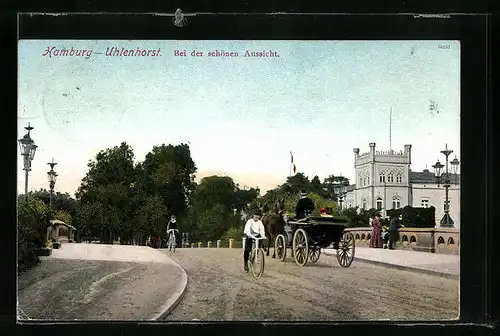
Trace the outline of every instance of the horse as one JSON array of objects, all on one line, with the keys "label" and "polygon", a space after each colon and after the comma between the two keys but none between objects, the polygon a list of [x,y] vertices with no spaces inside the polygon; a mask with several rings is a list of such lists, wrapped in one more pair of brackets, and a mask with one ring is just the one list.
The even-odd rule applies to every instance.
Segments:
[{"label": "horse", "polygon": [[[270,252],[271,242],[275,243],[276,236],[285,232],[285,221],[283,216],[284,210],[284,199],[279,199],[274,205],[274,213],[270,214],[267,214],[262,217],[262,222],[265,229],[265,233],[268,238],[267,250],[266,255],[269,256]],[[275,245],[272,258],[276,258],[276,247]],[[264,241],[263,247],[265,247],[265,243]]]}]

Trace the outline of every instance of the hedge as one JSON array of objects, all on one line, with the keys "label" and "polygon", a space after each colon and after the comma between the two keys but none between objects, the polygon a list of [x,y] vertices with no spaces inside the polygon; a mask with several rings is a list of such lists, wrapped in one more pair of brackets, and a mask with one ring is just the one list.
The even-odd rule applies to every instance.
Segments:
[{"label": "hedge", "polygon": [[387,214],[390,218],[393,215],[400,216],[401,214],[404,227],[423,228],[434,228],[436,224],[435,219],[435,207],[432,206],[428,208],[421,208],[417,207],[405,206],[404,208],[387,210]]}]

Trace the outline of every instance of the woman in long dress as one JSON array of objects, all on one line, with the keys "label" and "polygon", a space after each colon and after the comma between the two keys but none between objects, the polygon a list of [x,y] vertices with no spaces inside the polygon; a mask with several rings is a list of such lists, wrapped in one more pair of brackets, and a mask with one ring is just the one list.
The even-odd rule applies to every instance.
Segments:
[{"label": "woman in long dress", "polygon": [[372,248],[382,248],[383,246],[381,235],[381,223],[380,219],[381,217],[380,213],[377,213],[373,219],[372,222],[372,232],[369,247]]}]

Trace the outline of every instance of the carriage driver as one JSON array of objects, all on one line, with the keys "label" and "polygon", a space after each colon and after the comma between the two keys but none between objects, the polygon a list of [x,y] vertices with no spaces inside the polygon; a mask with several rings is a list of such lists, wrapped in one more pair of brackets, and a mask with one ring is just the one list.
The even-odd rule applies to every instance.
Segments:
[{"label": "carriage driver", "polygon": [[244,232],[243,232],[246,237],[244,251],[244,269],[247,273],[249,269],[248,266],[248,261],[251,250],[253,245],[253,240],[250,238],[261,238],[265,239],[265,231],[264,226],[260,218],[261,214],[260,211],[255,211],[252,218],[247,221],[244,228]]},{"label": "carriage driver", "polygon": [[307,194],[305,190],[302,190],[300,194],[300,198],[298,202],[295,210],[296,214],[295,219],[302,219],[311,214],[314,210],[314,203],[311,199],[307,197]]}]

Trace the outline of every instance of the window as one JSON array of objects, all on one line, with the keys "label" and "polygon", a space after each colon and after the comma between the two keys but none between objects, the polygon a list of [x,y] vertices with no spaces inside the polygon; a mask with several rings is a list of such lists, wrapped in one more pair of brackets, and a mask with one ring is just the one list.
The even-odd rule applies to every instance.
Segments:
[{"label": "window", "polygon": [[385,173],[381,173],[383,174],[380,174],[380,182],[385,182]]},{"label": "window", "polygon": [[363,180],[363,185],[366,185],[366,177],[364,177]]},{"label": "window", "polygon": [[395,209],[399,209],[400,207],[400,200],[398,198],[394,198],[392,204],[392,208]]},{"label": "window", "polygon": [[402,176],[398,174],[396,177],[396,181],[397,183],[401,183],[402,181]]},{"label": "window", "polygon": [[367,179],[367,183],[370,184],[370,178],[368,175]]},{"label": "window", "polygon": [[379,197],[378,196],[376,203],[377,209],[380,210],[382,209],[382,199]]},{"label": "window", "polygon": [[387,179],[389,183],[393,183],[394,181],[393,175],[391,174],[389,174]]},{"label": "window", "polygon": [[430,207],[429,206],[429,200],[427,199],[422,199],[421,202],[421,207],[426,208]]},{"label": "window", "polygon": [[362,179],[363,178],[359,177],[359,185],[362,186]]}]

